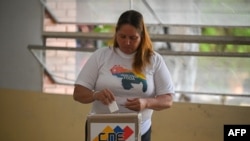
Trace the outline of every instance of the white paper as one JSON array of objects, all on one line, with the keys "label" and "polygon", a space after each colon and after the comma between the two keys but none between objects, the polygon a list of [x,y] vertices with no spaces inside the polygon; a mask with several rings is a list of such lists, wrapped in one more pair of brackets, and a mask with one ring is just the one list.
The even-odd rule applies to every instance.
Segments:
[{"label": "white paper", "polygon": [[108,106],[111,113],[118,111],[119,109],[117,104],[116,101],[113,101],[113,102],[108,105],[110,106]]}]

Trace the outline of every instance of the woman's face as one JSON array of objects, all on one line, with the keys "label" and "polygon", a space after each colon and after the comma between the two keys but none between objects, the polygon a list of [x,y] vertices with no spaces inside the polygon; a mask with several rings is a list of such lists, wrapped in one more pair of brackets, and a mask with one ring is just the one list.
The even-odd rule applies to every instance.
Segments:
[{"label": "woman's face", "polygon": [[126,54],[131,54],[137,51],[137,49],[141,41],[141,37],[139,33],[138,32],[135,27],[129,24],[123,24],[120,29],[117,31],[116,35],[116,39],[119,46],[120,50]]}]

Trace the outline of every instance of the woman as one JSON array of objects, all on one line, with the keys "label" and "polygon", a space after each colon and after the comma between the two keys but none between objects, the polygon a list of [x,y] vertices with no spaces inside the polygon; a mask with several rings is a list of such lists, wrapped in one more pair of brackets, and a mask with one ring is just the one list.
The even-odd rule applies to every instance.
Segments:
[{"label": "woman", "polygon": [[141,141],[150,141],[151,135],[151,117],[154,110],[163,110],[171,107],[174,91],[174,87],[167,67],[162,57],[157,52],[153,51],[152,43],[151,41],[144,22],[142,14],[134,10],[128,10],[121,14],[117,23],[114,38],[114,43],[113,47],[102,48],[94,52],[82,69],[76,81],[73,98],[77,101],[85,104],[89,103],[93,103],[92,112],[95,113],[110,113],[107,105],[116,100],[119,108],[119,112],[140,112],[142,116],[141,131],[142,134]]}]

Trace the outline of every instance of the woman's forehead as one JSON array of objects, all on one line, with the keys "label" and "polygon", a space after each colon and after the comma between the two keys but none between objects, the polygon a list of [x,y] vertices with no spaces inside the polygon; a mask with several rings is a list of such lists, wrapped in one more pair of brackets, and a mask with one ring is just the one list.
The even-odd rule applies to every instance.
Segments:
[{"label": "woman's forehead", "polygon": [[126,34],[139,34],[139,30],[137,29],[133,26],[129,24],[125,24],[123,25],[119,28],[117,32],[119,33]]}]

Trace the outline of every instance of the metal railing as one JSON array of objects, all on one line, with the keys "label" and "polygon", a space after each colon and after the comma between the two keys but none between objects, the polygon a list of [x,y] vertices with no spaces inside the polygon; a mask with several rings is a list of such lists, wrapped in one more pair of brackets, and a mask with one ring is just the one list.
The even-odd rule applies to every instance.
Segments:
[{"label": "metal railing", "polygon": [[[242,36],[214,36],[194,35],[179,35],[159,34],[150,34],[151,40],[154,41],[172,42],[187,43],[206,43],[213,44],[211,43],[218,44],[233,44],[246,45],[250,45],[250,37]],[[44,37],[42,38],[65,38],[82,39],[86,39],[105,40],[109,40],[113,38],[113,33],[99,33],[91,32],[87,33],[77,32],[43,32],[42,36]]]},{"label": "metal railing", "polygon": [[[46,66],[43,61],[42,61],[34,54],[32,50],[40,50],[44,51],[49,50],[66,51],[83,52],[93,52],[97,49],[95,48],[84,48],[60,47],[50,46],[32,45],[28,45],[28,49],[34,56],[39,63],[44,67],[46,72],[50,75],[52,80],[54,80],[55,83],[60,84],[69,85],[73,85],[68,83],[62,83],[55,80],[57,79],[53,79],[53,76],[47,68],[46,70]],[[162,55],[185,56],[198,56],[217,57],[250,57],[250,53],[230,53],[222,52],[224,53],[212,52],[207,53],[203,52],[184,52],[166,51],[160,51],[158,52]],[[220,96],[224,96],[243,97],[250,97],[250,94],[242,94],[224,93],[205,92],[189,91],[178,91],[177,89],[176,93],[183,93],[189,95],[193,94],[196,95],[203,95]]]}]

